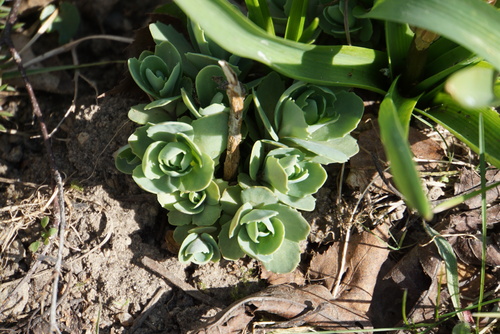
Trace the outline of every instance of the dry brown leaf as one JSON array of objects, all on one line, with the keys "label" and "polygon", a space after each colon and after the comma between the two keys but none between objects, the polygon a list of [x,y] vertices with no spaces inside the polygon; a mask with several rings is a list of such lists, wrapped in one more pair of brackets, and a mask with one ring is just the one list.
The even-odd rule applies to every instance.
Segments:
[{"label": "dry brown leaf", "polygon": [[310,285],[300,289],[287,285],[279,285],[270,287],[263,291],[245,298],[233,304],[221,313],[208,325],[194,332],[202,334],[241,333],[248,325],[255,315],[265,314],[267,318],[271,316],[287,319],[283,322],[277,322],[272,328],[289,328],[307,325],[320,329],[329,330],[360,328],[372,328],[367,316],[350,307],[337,300],[333,301],[331,293],[323,285]]},{"label": "dry brown leaf", "polygon": [[[363,189],[378,175],[376,168],[373,161],[373,158],[379,159],[384,169],[386,160],[384,149],[379,137],[378,122],[371,119],[372,127],[360,133],[358,140],[358,144],[361,151],[349,160],[351,170],[347,179],[348,185],[354,188]],[[437,143],[418,130],[410,127],[409,134],[409,140],[412,151],[416,158],[430,160],[441,160],[445,153]],[[418,164],[419,170],[431,170],[437,167],[435,163]],[[376,187],[391,192],[383,182],[379,179],[374,181]],[[387,180],[391,178],[390,174],[385,173]]]},{"label": "dry brown leaf", "polygon": [[[461,171],[458,182],[454,183],[454,188],[455,196],[474,187],[480,186],[480,176],[474,171],[469,169],[463,168]],[[476,196],[472,198],[467,200],[462,205],[468,209],[475,209],[481,207],[481,196]],[[500,196],[500,186],[495,188],[491,189],[486,192],[486,200],[488,204],[492,203],[492,202],[497,200]],[[496,182],[500,181],[500,171],[496,170],[490,170],[486,172],[486,180],[489,182]]]},{"label": "dry brown leaf", "polygon": [[303,273],[297,268],[290,273],[282,274],[277,274],[269,271],[263,267],[259,278],[267,280],[268,284],[272,285],[289,284],[293,284],[299,286],[305,285],[305,278]]}]

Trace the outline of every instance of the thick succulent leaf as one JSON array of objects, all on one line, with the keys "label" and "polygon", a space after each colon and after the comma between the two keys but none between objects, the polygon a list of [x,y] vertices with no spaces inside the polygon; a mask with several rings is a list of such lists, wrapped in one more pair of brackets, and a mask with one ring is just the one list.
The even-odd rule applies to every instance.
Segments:
[{"label": "thick succulent leaf", "polygon": [[[271,123],[270,118],[272,121],[273,117],[269,118],[267,114],[266,115],[266,110],[270,110],[268,109],[264,108],[257,96],[255,91],[253,97],[253,101],[255,105],[258,117],[257,123],[262,125],[265,130],[264,134],[258,137],[269,138],[278,141],[279,138],[276,132]],[[274,105],[273,107],[271,110],[274,110]],[[247,122],[248,124],[248,119]]]},{"label": "thick succulent leaf", "polygon": [[186,238],[181,245],[179,253],[179,259],[181,263],[185,263],[192,262],[202,265],[207,263],[211,261],[215,262],[220,260],[220,253],[219,248],[212,236],[206,233],[199,234],[191,233]]},{"label": "thick succulent leaf", "polygon": [[163,141],[168,142],[177,141],[177,135],[181,133],[185,135],[190,139],[193,139],[194,132],[192,126],[183,122],[166,122],[162,123],[156,124],[147,129],[147,135],[154,141]]},{"label": "thick succulent leaf", "polygon": [[211,115],[205,116],[193,121],[191,125],[194,131],[194,136],[193,141],[197,146],[201,152],[206,153],[210,158],[214,159],[217,163],[220,156],[227,146],[228,120],[228,115],[225,111]]},{"label": "thick succulent leaf", "polygon": [[306,162],[304,167],[308,172],[308,176],[305,180],[297,182],[289,182],[288,185],[289,189],[288,194],[292,196],[300,198],[311,194],[315,194],[322,186],[325,182],[327,178],[327,174],[323,167],[318,163]]},{"label": "thick succulent leaf", "polygon": [[153,142],[146,150],[145,154],[142,158],[142,169],[146,178],[153,179],[158,179],[165,174],[160,167],[160,163],[159,159],[160,153],[167,144],[168,143],[162,142]]},{"label": "thick succulent leaf", "polygon": [[288,137],[307,138],[309,134],[307,130],[308,126],[304,116],[304,111],[290,98],[288,98],[280,104],[279,108],[276,112],[276,118],[275,123],[278,129],[278,135],[280,138],[284,137]]},{"label": "thick succulent leaf", "polygon": [[364,106],[363,101],[359,96],[352,92],[341,91],[336,93],[337,98],[334,105],[335,111],[338,115],[338,118],[332,123],[322,127],[313,133],[313,137],[317,140],[325,141],[334,138],[339,138],[343,137],[354,130],[356,128],[360,121],[364,111]]},{"label": "thick succulent leaf", "polygon": [[170,178],[169,176],[165,175],[158,179],[150,179],[145,176],[141,166],[139,164],[134,170],[132,176],[135,182],[143,189],[149,192],[157,194],[165,192],[173,192],[178,190],[180,185],[180,178]]},{"label": "thick succulent leaf", "polygon": [[488,107],[469,109],[463,108],[457,105],[449,95],[442,93],[435,98],[436,108],[425,110],[416,109],[416,111],[433,120],[447,129],[460,140],[467,144],[473,151],[479,154],[479,114],[482,113],[484,120],[485,155],[487,161],[499,168],[500,168],[500,138],[500,118],[498,112]]},{"label": "thick succulent leaf", "polygon": [[155,47],[155,54],[163,60],[169,69],[169,73],[173,73],[175,67],[179,67],[179,69],[182,69],[182,62],[180,54],[175,45],[168,41],[164,41],[166,42],[162,42]]},{"label": "thick succulent leaf", "polygon": [[307,195],[299,198],[281,193],[276,191],[275,194],[280,202],[287,205],[292,208],[299,210],[311,212],[315,209],[315,205],[316,199],[311,195]]},{"label": "thick succulent leaf", "polygon": [[308,223],[299,212],[283,204],[278,203],[276,204],[270,204],[263,207],[264,209],[278,212],[276,218],[280,220],[284,225],[285,229],[285,238],[292,241],[297,242],[301,241],[306,239],[310,231],[310,227]]},{"label": "thick succulent leaf", "polygon": [[141,73],[141,61],[135,58],[132,58],[128,59],[128,68],[131,76],[138,86],[145,92],[151,95],[156,97],[149,84],[146,84],[143,79]]},{"label": "thick succulent leaf", "polygon": [[261,255],[268,256],[272,254],[277,251],[282,244],[284,240],[285,231],[283,223],[277,219],[273,219],[273,225],[274,233],[269,234],[268,236],[258,238],[258,243],[255,243],[249,235],[246,226],[241,227],[238,233],[238,242],[242,250],[251,257],[259,259],[260,260],[265,259]]},{"label": "thick succulent leaf", "polygon": [[[158,99],[148,104],[144,107],[144,110],[151,110],[157,108],[166,107],[173,103],[180,101],[181,95],[176,95],[178,96],[174,96],[163,98]],[[172,118],[167,120],[171,121],[175,121],[176,119],[172,117],[170,117]]]},{"label": "thick succulent leaf", "polygon": [[128,142],[134,154],[135,154],[142,159],[143,156],[150,144],[154,142],[151,138],[148,137],[147,131],[150,126],[146,125],[136,129],[133,134],[128,137]]},{"label": "thick succulent leaf", "polygon": [[233,238],[235,236],[235,232],[240,228],[240,223],[241,217],[248,213],[248,212],[252,210],[252,204],[248,203],[249,202],[244,202],[239,208],[236,212],[228,225],[229,225],[228,230],[228,236],[229,238]]},{"label": "thick succulent leaf", "polygon": [[223,72],[220,66],[211,65],[205,67],[201,69],[196,77],[195,83],[198,99],[200,103],[201,107],[206,107],[210,105],[215,94],[219,93],[222,90],[219,83],[213,80],[216,78],[220,78],[221,80],[225,77]]},{"label": "thick succulent leaf", "polygon": [[227,223],[222,226],[218,239],[218,243],[223,257],[230,260],[236,260],[244,256],[245,254],[241,248],[238,242],[238,238],[235,236],[231,238],[229,236],[229,230],[230,224]]},{"label": "thick succulent leaf", "polygon": [[177,226],[191,226],[193,218],[193,216],[176,210],[173,210],[168,212],[167,217],[168,215],[168,222],[170,225]]},{"label": "thick succulent leaf", "polygon": [[276,252],[272,254],[272,259],[269,261],[263,263],[264,267],[268,270],[278,274],[291,272],[295,269],[300,261],[300,249],[298,243],[285,239],[282,244],[280,248]]},{"label": "thick succulent leaf", "polygon": [[128,115],[129,119],[136,123],[143,125],[148,123],[152,123],[154,124],[169,121],[175,120],[170,114],[163,109],[159,108],[153,108],[146,111],[146,104],[140,104],[134,106],[129,110]]},{"label": "thick succulent leaf", "polygon": [[452,1],[430,0],[382,0],[376,2],[371,11],[363,16],[365,17],[405,23],[432,31],[460,44],[473,51],[492,63],[496,68],[500,70],[500,12],[494,7],[481,0],[456,0]]},{"label": "thick succulent leaf", "polygon": [[221,199],[220,200],[221,206],[224,212],[231,215],[235,214],[242,204],[241,199],[241,194],[242,188],[238,185],[233,185],[235,186],[230,186],[226,188],[222,191]]},{"label": "thick succulent leaf", "polygon": [[211,226],[216,223],[216,222],[219,218],[221,214],[222,210],[219,205],[206,205],[202,213],[193,216],[192,223],[198,226]]},{"label": "thick succulent leaf", "polygon": [[161,98],[168,97],[174,94],[178,95],[178,89],[182,74],[181,64],[179,63],[175,65],[170,74],[168,78],[165,82],[163,88],[158,91],[159,95]]},{"label": "thick succulent leaf", "polygon": [[249,58],[263,63],[276,71],[292,78],[322,85],[337,85],[363,88],[382,93],[387,85],[386,80],[380,70],[388,65],[384,53],[370,49],[350,46],[316,46],[294,42],[271,36],[249,20],[231,4],[224,0],[203,1],[193,0],[176,0],[177,4],[191,19],[199,24],[207,34],[219,45],[230,52],[242,57]]},{"label": "thick succulent leaf", "polygon": [[[381,139],[390,163],[391,170],[395,183],[399,190],[403,195],[409,207],[417,210],[421,216],[428,220],[432,219],[433,214],[429,203],[423,190],[419,175],[415,165],[404,128],[398,114],[399,112],[392,98],[391,92],[396,89],[396,84],[393,84],[390,91],[381,104],[378,118],[379,122]],[[399,103],[399,105],[406,105],[406,103]]]},{"label": "thick succulent leaf", "polygon": [[203,165],[195,164],[192,165],[192,171],[185,176],[181,177],[181,183],[179,187],[179,191],[199,191],[205,189],[210,183],[213,177],[214,169],[214,161],[206,154],[202,154],[202,159]]},{"label": "thick succulent leaf", "polygon": [[267,157],[265,163],[263,173],[263,179],[269,183],[280,192],[284,193],[288,193],[289,188],[288,187],[288,176],[283,168],[280,164],[278,158],[272,157]]},{"label": "thick succulent leaf", "polygon": [[322,164],[339,163],[344,163],[352,156],[358,152],[359,150],[356,140],[349,135],[346,136],[341,138],[336,138],[326,141],[303,140],[303,139],[288,137],[282,139],[283,142],[291,145],[300,147],[310,152],[313,156],[308,160]]},{"label": "thick succulent leaf", "polygon": [[190,43],[186,40],[184,36],[171,26],[160,22],[153,23],[155,24],[150,24],[149,28],[152,36],[156,44],[159,44],[165,41],[168,41],[174,45],[178,51],[180,55],[182,61],[182,65],[183,71],[190,77],[194,78],[198,71],[190,62],[186,60],[186,53],[193,52],[194,51]]},{"label": "thick succulent leaf", "polygon": [[131,174],[136,167],[141,164],[141,160],[134,154],[130,146],[131,145],[125,145],[116,152],[115,163],[116,168],[123,173],[127,174]]},{"label": "thick succulent leaf", "polygon": [[257,186],[258,187],[253,187],[242,190],[241,195],[241,201],[246,204],[248,203],[253,207],[259,207],[265,205],[277,203],[278,201],[274,194],[267,187],[263,187]]}]

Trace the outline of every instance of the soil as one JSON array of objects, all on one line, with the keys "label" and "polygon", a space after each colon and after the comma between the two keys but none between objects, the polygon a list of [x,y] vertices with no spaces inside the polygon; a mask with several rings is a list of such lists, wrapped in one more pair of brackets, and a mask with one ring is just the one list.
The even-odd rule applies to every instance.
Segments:
[{"label": "soil", "polygon": [[[385,327],[397,325],[401,317],[396,305],[391,305],[392,298],[401,298],[399,286],[384,286],[383,279],[409,251],[411,246],[425,239],[425,234],[416,217],[409,212],[392,188],[380,180],[374,167],[368,170],[363,167],[374,165],[366,151],[375,152],[383,160],[382,148],[373,144],[375,109],[367,108],[367,116],[356,132],[362,151],[348,166],[328,166],[329,180],[318,193],[316,211],[304,215],[313,227],[299,269],[290,275],[271,275],[250,258],[234,262],[224,260],[203,266],[180,264],[170,243],[166,213],[158,204],[155,196],[142,191],[130,177],[116,171],[112,154],[125,143],[135,126],[126,116],[130,106],[140,103],[143,97],[131,93],[109,94],[119,84],[126,70],[122,63],[81,70],[87,81],[79,79],[78,97],[68,117],[63,118],[72,105],[74,89],[63,95],[61,85],[72,77],[58,76],[59,88],[35,87],[49,129],[53,129],[64,119],[51,141],[56,163],[64,179],[64,199],[67,223],[63,253],[63,266],[59,286],[57,317],[60,330],[65,333],[183,333],[194,331],[223,308],[271,285],[284,284],[296,287],[324,282],[331,290],[334,285],[332,279],[340,269],[325,277],[329,263],[337,262],[343,250],[340,240],[344,240],[349,227],[355,226],[352,243],[359,245],[369,241],[359,239],[365,233],[359,223],[372,230],[382,225],[390,226],[394,238],[399,241],[404,232],[408,233],[401,250],[381,254],[378,266],[369,273],[373,293],[366,309],[372,324]],[[54,265],[58,250],[58,240],[53,238],[44,246],[40,219],[53,216],[53,186],[48,158],[26,94],[20,89],[21,95],[3,98],[3,108],[15,114],[5,125],[16,132],[0,133],[0,303],[6,302],[0,315],[0,333],[47,333]],[[141,1],[104,1],[95,9],[84,1],[78,1],[83,17],[80,35],[106,33],[133,37],[133,30],[144,26],[150,17],[146,14],[162,1]],[[443,159],[445,150],[455,150],[456,156],[468,157],[469,152],[451,138],[447,148],[431,128],[413,128],[414,153],[420,158],[435,161]],[[76,49],[80,62],[122,60],[126,58],[123,43],[95,40]],[[438,177],[426,176],[430,199],[437,200],[453,195],[453,186],[461,183],[458,176],[474,168],[463,162],[463,171],[453,167],[450,181],[445,183]],[[452,215],[469,214],[471,207],[450,212],[437,218],[449,221]],[[422,164],[424,172],[444,171],[437,163]],[[423,274],[423,291],[428,289],[433,276]],[[491,215],[490,228],[495,231],[498,213]],[[32,50],[37,54],[54,42],[50,36],[40,50]],[[29,248],[35,241],[43,241],[35,253]],[[490,208],[498,207],[498,195],[490,200]],[[352,262],[364,263],[365,259],[351,254]],[[71,61],[69,55],[60,55],[58,61]],[[328,252],[336,252],[335,257],[320,258]],[[368,192],[362,191],[375,179]],[[372,101],[373,97],[365,95],[365,100]],[[15,288],[16,294],[6,299]],[[320,267],[324,275],[316,274]]]}]

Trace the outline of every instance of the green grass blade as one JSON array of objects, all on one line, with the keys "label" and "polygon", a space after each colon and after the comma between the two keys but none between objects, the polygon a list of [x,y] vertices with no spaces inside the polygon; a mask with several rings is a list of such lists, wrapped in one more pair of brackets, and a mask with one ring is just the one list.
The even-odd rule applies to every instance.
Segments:
[{"label": "green grass blade", "polygon": [[408,110],[412,111],[416,99],[412,100],[406,100],[398,95],[395,91],[397,81],[395,81],[391,87],[389,92],[381,103],[379,114],[379,122],[381,139],[391,166],[391,172],[394,178],[395,183],[399,190],[404,196],[408,206],[417,210],[422,217],[427,220],[432,219],[433,214],[428,199],[427,199],[422,187],[419,174],[416,168],[407,138],[407,123],[404,126],[399,116],[408,114]]},{"label": "green grass blade", "polygon": [[489,190],[498,187],[500,184],[500,182],[496,182],[477,190],[461,195],[452,197],[445,200],[437,205],[432,209],[435,214],[445,211],[463,203],[467,200],[476,196],[484,194]]},{"label": "green grass blade", "polygon": [[174,0],[177,4],[189,17],[203,28],[207,35],[223,48],[230,52],[242,57],[252,59],[260,62],[280,73],[292,78],[321,85],[347,86],[362,88],[383,94],[388,86],[387,80],[380,70],[387,67],[387,61],[385,53],[366,48],[349,46],[316,46],[291,41],[269,35],[249,20],[232,5],[228,1],[222,0],[201,1],[195,0]]},{"label": "green grass blade", "polygon": [[392,22],[385,22],[385,33],[387,50],[389,61],[389,67],[392,80],[393,79],[400,74],[401,74],[405,66],[406,58],[413,34],[408,26],[409,25]]},{"label": "green grass blade", "polygon": [[[481,206],[482,240],[482,247],[480,279],[480,285],[478,301],[478,305],[477,312],[481,311],[484,298],[484,293],[486,274],[487,239],[487,205],[486,192],[484,191],[481,195]],[[481,179],[481,189],[484,190],[486,186],[486,172],[485,149],[484,122],[483,115],[481,112],[479,115],[479,127],[478,125],[479,139],[480,173]],[[478,318],[476,322],[478,327],[481,319]]]},{"label": "green grass blade", "polygon": [[500,12],[494,7],[481,0],[395,0],[379,0],[374,6],[370,12],[364,15],[364,17],[384,20],[405,23],[433,31],[465,47],[483,57],[490,62],[498,69],[500,69]]},{"label": "green grass blade", "polygon": [[460,140],[466,144],[475,152],[479,154],[479,114],[482,113],[484,118],[485,157],[488,162],[500,168],[500,130],[500,118],[498,112],[488,107],[472,109],[465,109],[459,106],[453,101],[449,95],[442,93],[437,95],[435,102],[438,107],[423,111],[424,110],[414,109],[419,113],[431,119],[444,127],[448,130]]},{"label": "green grass blade", "polygon": [[274,27],[273,23],[266,0],[245,0],[246,5],[248,12],[248,18],[257,25],[272,35],[275,35]]},{"label": "green grass blade", "polygon": [[449,292],[452,303],[456,311],[458,312],[457,315],[461,321],[464,321],[463,317],[463,313],[458,311],[461,309],[460,300],[460,293],[458,281],[458,269],[457,260],[455,254],[451,245],[446,239],[439,235],[439,233],[433,229],[427,224],[427,223],[423,222],[424,228],[429,235],[433,237],[433,240],[437,247],[439,253],[444,262],[445,262],[448,292]]},{"label": "green grass blade", "polygon": [[293,41],[299,41],[302,34],[304,30],[305,23],[308,4],[309,0],[293,0],[289,16],[287,22],[285,33],[285,38]]}]

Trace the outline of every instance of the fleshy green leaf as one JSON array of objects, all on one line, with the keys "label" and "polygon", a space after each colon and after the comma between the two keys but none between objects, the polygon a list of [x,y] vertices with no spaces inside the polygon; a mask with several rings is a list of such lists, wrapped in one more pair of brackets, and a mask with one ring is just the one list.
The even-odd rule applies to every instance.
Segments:
[{"label": "fleshy green leaf", "polygon": [[129,119],[136,123],[143,125],[149,123],[159,123],[174,120],[165,110],[158,108],[147,110],[145,108],[146,104],[141,104],[133,106],[129,111],[128,114]]},{"label": "fleshy green leaf", "polygon": [[301,241],[306,239],[308,235],[310,230],[310,226],[307,222],[299,212],[283,204],[278,203],[276,204],[270,204],[262,207],[267,210],[272,210],[278,212],[277,218],[284,224],[285,230],[285,238],[292,241],[297,242]]},{"label": "fleshy green leaf", "polygon": [[231,260],[236,260],[244,256],[245,254],[239,245],[237,237],[235,236],[231,238],[229,236],[229,230],[231,224],[227,223],[222,226],[221,231],[219,235],[218,241],[221,252],[224,258]]},{"label": "fleshy green leaf", "polygon": [[220,156],[227,146],[228,118],[228,114],[225,112],[218,113],[202,117],[192,122],[192,126],[194,131],[194,142],[200,150],[202,152],[206,153],[210,158],[214,159],[217,163]]},{"label": "fleshy green leaf", "polygon": [[131,174],[136,167],[141,164],[141,160],[134,154],[129,144],[121,148],[116,152],[115,163],[116,168],[123,173],[127,174]]},{"label": "fleshy green leaf", "polygon": [[266,187],[262,187],[258,186],[259,187],[253,187],[245,189],[241,192],[241,201],[246,204],[247,203],[253,207],[257,207],[265,205],[277,203],[277,199],[273,193]]},{"label": "fleshy green leaf", "polygon": [[285,239],[282,244],[278,251],[272,254],[272,259],[269,261],[263,263],[266,269],[275,273],[287,273],[293,271],[297,266],[300,260],[300,249],[298,243]]}]

